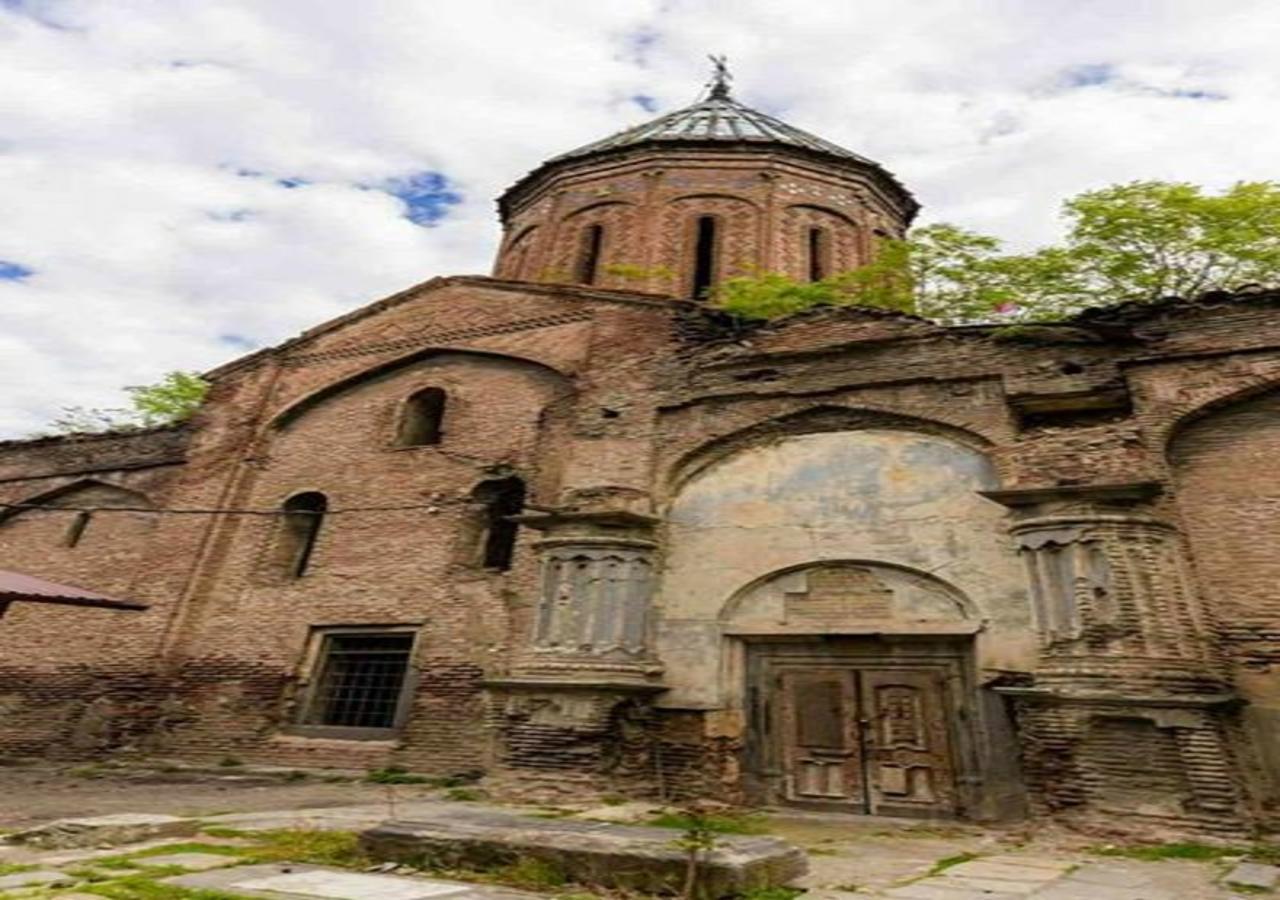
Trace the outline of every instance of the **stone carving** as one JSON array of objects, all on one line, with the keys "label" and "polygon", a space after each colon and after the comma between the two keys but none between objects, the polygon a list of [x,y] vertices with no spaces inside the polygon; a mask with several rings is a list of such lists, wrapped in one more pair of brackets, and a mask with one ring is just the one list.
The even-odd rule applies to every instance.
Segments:
[{"label": "stone carving", "polygon": [[543,588],[534,643],[535,650],[612,655],[638,656],[647,650],[649,596],[651,589],[652,567],[646,550],[612,545],[597,546],[569,544],[549,548],[544,559]]}]

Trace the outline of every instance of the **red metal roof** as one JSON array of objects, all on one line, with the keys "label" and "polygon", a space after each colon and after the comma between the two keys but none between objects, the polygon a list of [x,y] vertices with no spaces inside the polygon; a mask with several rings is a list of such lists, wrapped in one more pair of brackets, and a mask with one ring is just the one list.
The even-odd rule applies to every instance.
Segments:
[{"label": "red metal roof", "polygon": [[17,601],[130,610],[142,610],[147,608],[146,604],[113,598],[79,588],[55,583],[13,571],[0,570],[0,604]]}]

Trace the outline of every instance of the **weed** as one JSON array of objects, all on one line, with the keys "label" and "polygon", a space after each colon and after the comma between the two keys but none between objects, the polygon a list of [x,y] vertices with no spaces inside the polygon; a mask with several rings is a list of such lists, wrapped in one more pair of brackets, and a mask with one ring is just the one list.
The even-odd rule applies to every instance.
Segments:
[{"label": "weed", "polygon": [[1246,884],[1237,882],[1227,881],[1224,885],[1234,892],[1244,894],[1258,895],[1259,894],[1272,894],[1272,889],[1260,885]]},{"label": "weed", "polygon": [[600,798],[601,804],[607,806],[615,806],[622,805],[628,802],[626,797],[615,795],[605,795]]},{"label": "weed", "polygon": [[226,838],[234,838],[255,837],[257,833],[228,827],[215,825],[202,827],[200,832],[211,837]]},{"label": "weed", "polygon": [[515,862],[498,870],[494,873],[497,879],[512,885],[531,890],[549,890],[564,886],[569,879],[561,867],[551,862],[534,858],[524,857]]},{"label": "weed", "polygon": [[225,756],[218,762],[218,766],[226,768],[239,767],[243,766],[243,761],[236,757],[232,756]]},{"label": "weed", "polygon": [[[792,900],[805,892],[803,889],[784,886],[776,886],[772,887],[750,888],[741,895],[742,900]],[[856,890],[856,886],[839,886],[839,890]]]},{"label": "weed", "polygon": [[837,856],[840,854],[837,851],[829,848],[814,847],[807,849],[806,852],[811,856]]},{"label": "weed", "polygon": [[128,854],[128,858],[136,860],[145,859],[149,857],[181,853],[199,853],[232,856],[241,856],[246,852],[246,848],[198,842],[182,842],[152,847]]},{"label": "weed", "polygon": [[0,876],[20,873],[33,870],[38,867],[33,864],[12,864],[0,863]]},{"label": "weed", "polygon": [[940,874],[950,868],[978,858],[978,854],[967,852],[963,852],[958,854],[944,858],[936,862],[931,868],[926,877]]},{"label": "weed", "polygon": [[[706,828],[714,833],[731,834],[761,834],[768,833],[768,822],[765,816],[758,814],[739,814],[737,815],[708,815],[701,818]],[[683,829],[687,830],[694,822],[688,814],[671,812],[662,814],[644,823],[652,827]]]},{"label": "weed", "polygon": [[485,799],[485,794],[481,791],[475,789],[462,787],[449,788],[444,797],[449,801],[468,802],[479,801]]},{"label": "weed", "polygon": [[379,769],[369,770],[364,780],[369,783],[388,784],[424,784],[433,781],[429,777],[413,774],[400,767],[390,766]]},{"label": "weed", "polygon": [[102,777],[105,774],[103,768],[98,764],[89,765],[74,767],[66,771],[66,775],[72,777],[90,779]]}]

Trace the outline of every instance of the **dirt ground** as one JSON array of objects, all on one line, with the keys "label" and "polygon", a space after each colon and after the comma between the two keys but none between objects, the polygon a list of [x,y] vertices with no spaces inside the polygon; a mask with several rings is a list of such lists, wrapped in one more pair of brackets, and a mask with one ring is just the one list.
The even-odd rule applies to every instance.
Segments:
[{"label": "dirt ground", "polygon": [[[250,774],[216,773],[101,771],[84,767],[23,767],[0,767],[0,829],[16,829],[59,818],[129,812],[146,812],[203,817],[228,813],[341,806],[384,802],[387,791],[385,786],[354,781],[330,782],[312,777],[296,781]],[[426,786],[398,785],[394,788],[399,799],[424,799],[440,793]]]}]

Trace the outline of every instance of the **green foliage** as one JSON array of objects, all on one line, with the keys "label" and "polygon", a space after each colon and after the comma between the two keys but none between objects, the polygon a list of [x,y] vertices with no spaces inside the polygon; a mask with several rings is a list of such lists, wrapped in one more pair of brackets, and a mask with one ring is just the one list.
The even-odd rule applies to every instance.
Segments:
[{"label": "green foliage", "polygon": [[129,397],[129,406],[125,408],[100,408],[66,407],[50,426],[54,434],[89,433],[136,430],[183,422],[196,412],[210,387],[196,372],[173,371],[166,374],[162,380],[151,385],[129,386],[123,388]]},{"label": "green foliage", "polygon": [[704,828],[713,833],[754,835],[769,833],[766,816],[755,814],[726,815],[704,814],[693,814],[686,811],[664,813],[646,822],[647,826],[687,830],[695,828]]},{"label": "green foliage", "polygon": [[822,305],[858,305],[906,311],[949,324],[980,321],[1037,322],[1060,320],[1088,307],[1123,302],[1152,302],[1168,296],[1190,297],[1211,289],[1232,289],[1247,283],[1273,283],[1280,271],[1280,182],[1241,182],[1214,196],[1188,183],[1138,181],[1079,194],[1062,206],[1068,232],[1061,244],[1018,254],[1007,253],[1001,240],[944,223],[914,229],[905,241],[883,240],[874,263],[812,284],[799,282],[774,272],[726,280],[716,292],[716,305],[748,319],[770,319]]},{"label": "green foliage", "polygon": [[444,797],[448,800],[459,802],[473,802],[485,799],[484,792],[473,788],[459,787],[454,787],[447,790]]},{"label": "green foliage", "polygon": [[240,848],[245,862],[262,863],[289,862],[346,867],[358,867],[368,865],[372,862],[360,850],[357,836],[354,832],[289,829],[253,833],[248,836],[256,841],[256,845],[249,848]]},{"label": "green foliage", "polygon": [[86,893],[99,895],[114,900],[244,900],[240,895],[213,890],[184,888],[174,885],[156,882],[146,875],[140,874],[106,882],[79,886],[77,890]]},{"label": "green foliage", "polygon": [[39,867],[33,864],[24,864],[0,863],[0,876],[15,874],[33,870]]}]

